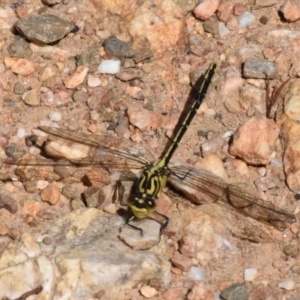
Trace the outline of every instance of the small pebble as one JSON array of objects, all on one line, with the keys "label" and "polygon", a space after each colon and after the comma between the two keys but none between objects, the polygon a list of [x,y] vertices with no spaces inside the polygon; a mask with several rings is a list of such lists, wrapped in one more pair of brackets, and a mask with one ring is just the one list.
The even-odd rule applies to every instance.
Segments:
[{"label": "small pebble", "polygon": [[268,17],[264,16],[262,16],[259,21],[261,22],[259,23],[266,24],[267,24],[269,20]]},{"label": "small pebble", "polygon": [[239,159],[235,159],[234,161],[233,159],[233,163],[236,170],[239,174],[245,175],[249,174],[249,169],[246,163],[243,161]]},{"label": "small pebble", "polygon": [[24,186],[25,190],[29,193],[33,193],[37,192],[37,190],[36,181],[26,181],[25,183],[24,181]]},{"label": "small pebble", "polygon": [[226,131],[222,136],[223,139],[227,141],[229,140],[229,138],[235,133],[232,131]]},{"label": "small pebble", "polygon": [[191,65],[186,63],[182,63],[181,62],[180,67],[183,71],[189,71],[191,69]]},{"label": "small pebble", "polygon": [[104,49],[106,54],[110,57],[132,57],[134,56],[134,52],[131,48],[129,44],[119,39],[115,36],[110,36],[109,38],[105,40],[104,45]]},{"label": "small pebble", "polygon": [[220,299],[229,300],[244,300],[248,299],[249,291],[250,291],[248,287],[245,283],[235,283],[228,287],[222,290],[222,291],[220,294]]},{"label": "small pebble", "polygon": [[51,106],[54,101],[54,95],[52,91],[47,91],[49,92],[43,93],[41,95],[41,99],[43,103],[47,106]]},{"label": "small pebble", "polygon": [[76,12],[77,10],[77,8],[75,7],[70,7],[72,8],[68,9],[67,13],[70,14],[72,14]]},{"label": "small pebble", "polygon": [[18,229],[12,228],[10,231],[10,236],[14,239],[16,240],[17,239],[20,237],[21,233]]},{"label": "small pebble", "polygon": [[278,282],[278,287],[286,290],[293,290],[295,287],[295,281],[291,279],[286,279],[286,280],[279,283]]},{"label": "small pebble", "polygon": [[257,168],[257,171],[259,175],[263,177],[266,176],[267,170],[265,167],[261,167]]},{"label": "small pebble", "polygon": [[249,78],[261,78],[265,79],[266,77],[266,73],[270,79],[276,77],[278,72],[278,68],[275,62],[270,61],[266,59],[262,59],[253,57],[250,57],[245,60],[243,68],[243,73],[244,77]]},{"label": "small pebble", "polygon": [[88,100],[89,96],[88,94],[84,92],[79,90],[80,91],[76,91],[73,96],[73,100],[75,101],[79,101],[86,102]]},{"label": "small pebble", "polygon": [[242,28],[248,26],[255,21],[255,15],[251,13],[248,11],[245,12],[239,16],[238,15],[239,24],[239,28]]},{"label": "small pebble", "polygon": [[288,244],[284,246],[283,251],[285,254],[291,257],[296,258],[298,256],[299,250],[298,245],[296,244]]},{"label": "small pebble", "polygon": [[282,6],[280,8],[280,12],[283,16],[288,22],[294,22],[300,19],[300,12],[299,3],[298,1],[290,0],[286,0]]},{"label": "small pebble", "polygon": [[205,270],[199,267],[192,266],[188,272],[187,275],[189,278],[198,282],[202,281],[206,276],[204,271]]},{"label": "small pebble", "polygon": [[0,195],[0,210],[1,208],[5,209],[11,213],[14,214],[18,212],[18,205],[17,201],[13,198],[7,195],[1,194]]},{"label": "small pebble", "polygon": [[89,75],[88,78],[88,82],[87,80],[88,86],[92,87],[96,87],[100,86],[101,82],[101,80],[97,77]]},{"label": "small pebble", "polygon": [[52,243],[52,239],[49,237],[44,237],[43,242],[45,245],[50,245]]},{"label": "small pebble", "polygon": [[245,269],[244,273],[244,277],[245,281],[252,281],[256,278],[258,273],[257,269],[253,268],[249,268]]},{"label": "small pebble", "polygon": [[116,214],[117,208],[115,204],[113,203],[111,203],[107,205],[103,208],[103,212],[104,211],[111,214]]},{"label": "small pebble", "polygon": [[84,66],[78,66],[73,74],[67,78],[64,82],[65,86],[70,89],[74,88],[78,86],[83,83],[88,72],[89,68]]},{"label": "small pebble", "polygon": [[229,33],[230,33],[230,31],[223,22],[219,22],[218,25],[218,29],[220,37],[224,37],[225,36]]},{"label": "small pebble", "polygon": [[204,116],[207,117],[214,117],[216,115],[216,111],[213,109],[207,109],[206,111],[205,109]]},{"label": "small pebble", "polygon": [[49,182],[45,180],[38,180],[37,183],[37,187],[39,190],[43,190],[45,188],[49,185]]},{"label": "small pebble", "polygon": [[246,6],[240,3],[238,3],[234,5],[234,7],[233,11],[234,15],[238,16],[245,12],[246,12],[247,8]]},{"label": "small pebble", "polygon": [[60,112],[56,111],[52,111],[52,113],[51,111],[49,115],[48,115],[50,120],[56,122],[57,122],[61,121],[62,117]]},{"label": "small pebble", "polygon": [[5,148],[5,152],[7,156],[11,158],[16,158],[14,159],[22,157],[24,155],[24,151],[18,147],[13,143],[11,144],[10,144]]},{"label": "small pebble", "polygon": [[39,106],[40,104],[40,97],[38,93],[39,92],[35,90],[31,90],[27,92],[26,92],[22,95],[22,99],[27,105],[32,106]]},{"label": "small pebble", "polygon": [[141,287],[140,291],[141,293],[144,297],[149,298],[153,297],[157,294],[157,290],[154,288],[150,286],[144,286],[142,287]]},{"label": "small pebble", "polygon": [[24,88],[23,84],[18,81],[14,86],[13,90],[15,94],[21,95],[25,93],[26,91],[25,86]]},{"label": "small pebble", "polygon": [[22,75],[23,76],[27,76],[31,74],[35,71],[35,67],[34,63],[28,60],[21,58],[19,58],[11,67],[11,71],[16,74]]},{"label": "small pebble", "polygon": [[98,68],[98,72],[100,73],[109,74],[115,74],[119,72],[120,70],[120,66],[121,62],[118,60],[103,60],[100,64]]},{"label": "small pebble", "polygon": [[205,20],[209,19],[217,10],[222,1],[220,0],[212,0],[214,1],[208,0],[204,0],[198,5],[196,7],[193,11],[193,12],[197,19]]},{"label": "small pebble", "polygon": [[111,34],[109,31],[105,30],[100,30],[96,32],[96,35],[102,40],[103,40],[109,37]]},{"label": "small pebble", "polygon": [[47,202],[53,205],[54,205],[59,201],[60,197],[60,192],[56,184],[50,183],[52,184],[47,185],[47,187],[41,191],[41,197],[44,202]]},{"label": "small pebble", "polygon": [[26,132],[24,128],[19,128],[17,132],[17,136],[20,138],[24,138],[26,136]]}]

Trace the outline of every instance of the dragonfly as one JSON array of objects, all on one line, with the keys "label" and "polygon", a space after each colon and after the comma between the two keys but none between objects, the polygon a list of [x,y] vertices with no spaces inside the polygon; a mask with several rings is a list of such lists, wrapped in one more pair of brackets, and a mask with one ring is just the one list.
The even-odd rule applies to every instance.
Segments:
[{"label": "dragonfly", "polygon": [[151,218],[150,214],[157,214],[165,220],[161,223],[160,233],[168,226],[169,218],[156,210],[157,201],[168,182],[176,186],[180,185],[188,187],[200,193],[204,194],[214,202],[222,202],[261,222],[271,225],[282,231],[297,220],[293,214],[259,198],[254,194],[246,191],[243,186],[226,183],[223,179],[212,173],[206,170],[197,168],[190,165],[171,165],[170,161],[173,155],[204,99],[217,68],[217,63],[211,63],[209,67],[201,78],[202,80],[190,108],[179,124],[172,140],[159,160],[155,162],[150,161],[146,158],[136,154],[132,154],[132,149],[121,149],[104,144],[99,137],[71,131],[66,129],[42,126],[38,128],[46,133],[51,137],[63,141],[68,141],[86,146],[97,151],[98,154],[93,157],[88,157],[77,159],[72,159],[61,161],[56,161],[43,158],[27,159],[8,159],[4,163],[22,166],[34,165],[32,166],[40,166],[59,165],[80,167],[89,166],[95,166],[105,168],[133,169],[142,170],[140,176],[135,181],[131,195],[127,201],[127,204],[131,213],[126,220],[126,224],[134,229],[139,230],[142,236],[144,230],[131,223],[135,219]]}]

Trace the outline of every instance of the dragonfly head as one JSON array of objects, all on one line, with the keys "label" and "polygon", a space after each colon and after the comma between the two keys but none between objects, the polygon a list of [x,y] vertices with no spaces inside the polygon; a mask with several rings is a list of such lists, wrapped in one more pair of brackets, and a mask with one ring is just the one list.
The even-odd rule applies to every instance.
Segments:
[{"label": "dragonfly head", "polygon": [[130,208],[133,214],[136,218],[141,219],[145,218],[151,213],[155,211],[156,207],[156,202],[154,199],[150,198],[141,198],[135,197],[132,201],[128,203],[128,205]]}]

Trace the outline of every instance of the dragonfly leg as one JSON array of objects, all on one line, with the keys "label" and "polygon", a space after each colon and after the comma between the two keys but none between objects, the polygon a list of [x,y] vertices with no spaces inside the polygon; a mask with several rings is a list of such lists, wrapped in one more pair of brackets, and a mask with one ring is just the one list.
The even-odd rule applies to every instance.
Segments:
[{"label": "dragonfly leg", "polygon": [[[146,218],[157,222],[160,224],[161,224],[160,231],[160,236],[164,230],[165,230],[168,225],[169,221],[169,218],[166,216],[155,211],[155,215],[156,214],[164,218],[164,222],[162,223],[161,223],[157,220],[153,218],[149,217]],[[127,225],[136,230],[139,230],[141,234],[142,237],[143,235],[143,229],[140,228],[131,224],[130,221],[132,221],[134,218],[134,216],[130,216],[126,221],[126,225]]]},{"label": "dragonfly leg", "polygon": [[139,230],[141,234],[142,237],[143,235],[143,230],[140,228],[131,224],[130,221],[132,221],[134,218],[134,216],[130,216],[126,221],[126,225],[127,225],[136,230]]},{"label": "dragonfly leg", "polygon": [[162,233],[167,227],[169,222],[169,218],[166,216],[162,214],[157,212],[156,210],[155,212],[156,214],[164,218],[165,221],[164,222],[161,226],[160,230],[160,234],[162,234]]}]

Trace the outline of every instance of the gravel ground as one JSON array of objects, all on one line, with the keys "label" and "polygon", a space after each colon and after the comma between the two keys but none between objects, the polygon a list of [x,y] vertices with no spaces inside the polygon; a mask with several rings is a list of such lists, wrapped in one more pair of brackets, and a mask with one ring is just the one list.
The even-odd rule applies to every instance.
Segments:
[{"label": "gravel ground", "polygon": [[[73,168],[63,164],[54,171],[50,166],[16,166],[3,163],[0,175],[0,299],[165,299],[300,299],[300,275],[298,235],[298,225],[293,218],[299,209],[297,200],[300,189],[298,182],[298,143],[300,131],[297,126],[300,116],[297,99],[300,83],[296,80],[300,73],[299,31],[300,6],[294,1],[221,1],[205,0],[199,5],[194,1],[98,1],[54,0],[16,2],[4,0],[0,3],[0,90],[0,160],[24,158],[28,161],[40,156],[45,157],[44,148],[29,144],[25,137],[34,134],[38,136],[38,146],[48,137],[37,126],[44,126],[67,129],[73,134],[95,135],[94,141],[118,149],[126,149],[137,158],[145,157],[151,161],[160,156],[171,137],[181,113],[189,107],[193,85],[213,61],[219,65],[205,99],[174,155],[174,163],[188,163],[218,175],[217,186],[247,182],[238,188],[240,195],[253,195],[267,202],[266,206],[284,210],[289,215],[277,224],[269,210],[263,210],[257,222],[246,209],[237,210],[210,202],[217,201],[198,191],[168,187],[158,201],[157,210],[171,219],[159,242],[159,223],[144,219],[138,224],[146,232],[142,238],[137,230],[124,226],[124,219],[118,213],[123,206],[112,198],[115,193],[113,181],[120,174],[116,170],[93,168]],[[54,140],[54,150],[46,150],[46,157],[80,159],[85,156],[93,157],[97,151],[87,146],[66,142],[62,145]],[[268,106],[267,101],[277,101]]]}]

